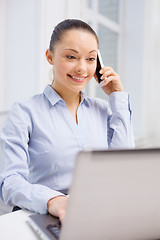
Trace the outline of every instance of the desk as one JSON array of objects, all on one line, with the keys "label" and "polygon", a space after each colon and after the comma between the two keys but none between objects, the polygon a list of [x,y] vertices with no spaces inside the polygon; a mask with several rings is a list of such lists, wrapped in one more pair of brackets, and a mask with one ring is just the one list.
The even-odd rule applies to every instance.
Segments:
[{"label": "desk", "polygon": [[26,210],[18,210],[20,211],[13,212],[0,216],[0,239],[3,240],[14,240],[12,239],[21,240],[40,240],[34,231],[27,222],[27,220],[28,216],[33,214],[35,214]]}]

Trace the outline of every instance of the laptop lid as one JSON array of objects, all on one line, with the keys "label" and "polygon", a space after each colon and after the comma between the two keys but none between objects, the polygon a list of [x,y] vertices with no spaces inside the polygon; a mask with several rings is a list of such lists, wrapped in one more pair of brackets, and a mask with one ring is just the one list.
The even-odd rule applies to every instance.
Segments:
[{"label": "laptop lid", "polygon": [[75,168],[74,175],[67,207],[66,217],[62,229],[60,237],[61,240],[75,240],[90,239],[95,240],[99,239],[104,240],[108,239],[110,240],[151,239],[156,239],[160,238],[160,149],[138,149],[136,150],[104,151],[92,152],[81,152],[78,156]]}]

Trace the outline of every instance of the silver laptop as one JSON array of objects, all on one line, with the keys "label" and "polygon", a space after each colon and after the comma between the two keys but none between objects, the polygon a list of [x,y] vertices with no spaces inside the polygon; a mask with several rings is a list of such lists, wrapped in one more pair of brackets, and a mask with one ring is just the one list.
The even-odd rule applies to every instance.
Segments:
[{"label": "silver laptop", "polygon": [[135,150],[101,151],[95,152],[82,152],[78,155],[75,168],[72,185],[69,192],[70,196],[68,202],[66,216],[64,223],[61,228],[59,237],[59,220],[48,214],[44,215],[37,214],[29,217],[29,222],[43,239],[55,239],[66,240],[142,240],[160,239],[160,149],[138,149]]}]

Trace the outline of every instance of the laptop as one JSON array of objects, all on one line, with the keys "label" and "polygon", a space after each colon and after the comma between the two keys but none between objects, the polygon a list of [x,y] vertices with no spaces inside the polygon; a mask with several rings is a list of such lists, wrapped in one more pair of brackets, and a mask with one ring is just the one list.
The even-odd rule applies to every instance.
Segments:
[{"label": "laptop", "polygon": [[29,217],[29,222],[33,228],[37,231],[41,239],[79,240],[141,240],[147,240],[160,239],[160,149],[136,149],[132,150],[97,151],[82,152],[78,154],[74,172],[72,184],[70,189],[65,221],[61,227],[58,219],[48,214],[41,215],[37,214]]}]

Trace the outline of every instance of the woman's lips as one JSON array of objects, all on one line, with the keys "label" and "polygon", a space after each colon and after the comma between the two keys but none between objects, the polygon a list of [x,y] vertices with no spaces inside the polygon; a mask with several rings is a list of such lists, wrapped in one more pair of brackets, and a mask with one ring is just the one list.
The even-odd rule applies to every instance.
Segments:
[{"label": "woman's lips", "polygon": [[82,76],[72,75],[68,74],[68,75],[72,80],[77,82],[81,82],[85,81],[86,77],[87,76]]}]

